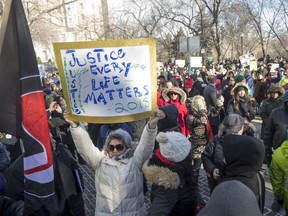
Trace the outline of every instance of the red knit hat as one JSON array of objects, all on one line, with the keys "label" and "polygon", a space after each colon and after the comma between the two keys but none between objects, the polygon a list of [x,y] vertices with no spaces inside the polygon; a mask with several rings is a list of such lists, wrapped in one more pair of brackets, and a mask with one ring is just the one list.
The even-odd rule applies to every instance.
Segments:
[{"label": "red knit hat", "polygon": [[192,82],[190,78],[189,78],[185,81],[184,86],[184,87],[191,88],[192,88]]}]

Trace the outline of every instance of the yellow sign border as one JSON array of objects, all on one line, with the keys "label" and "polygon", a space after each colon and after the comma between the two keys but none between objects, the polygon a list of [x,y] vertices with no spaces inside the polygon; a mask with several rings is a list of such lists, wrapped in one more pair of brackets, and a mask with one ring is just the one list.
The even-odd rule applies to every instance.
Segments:
[{"label": "yellow sign border", "polygon": [[[73,42],[57,43],[53,43],[54,50],[62,87],[64,96],[67,104],[67,110],[69,111],[71,120],[92,123],[115,123],[128,122],[147,118],[153,115],[157,107],[156,99],[157,95],[157,75],[156,52],[156,40],[153,38],[137,38],[139,39],[116,40],[95,41],[83,42]],[[65,50],[71,49],[100,48],[122,47],[131,46],[143,46],[148,44],[150,53],[150,66],[151,92],[151,104],[152,110],[144,113],[130,115],[120,116],[107,116],[103,117],[87,116],[81,116],[72,114],[70,103],[70,99],[69,94],[67,91],[67,85],[62,62],[60,50]]]}]

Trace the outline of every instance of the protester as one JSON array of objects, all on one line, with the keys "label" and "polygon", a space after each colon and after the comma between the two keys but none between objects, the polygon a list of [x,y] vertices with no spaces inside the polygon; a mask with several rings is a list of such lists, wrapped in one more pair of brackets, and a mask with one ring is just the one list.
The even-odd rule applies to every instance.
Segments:
[{"label": "protester", "polygon": [[281,106],[273,110],[270,115],[265,129],[264,136],[264,142],[266,150],[267,165],[270,166],[271,162],[271,158],[273,153],[273,149],[275,150],[280,147],[282,143],[286,140],[287,140],[287,136],[288,114],[288,91],[286,91],[283,97],[283,102]]},{"label": "protester", "polygon": [[187,98],[193,98],[195,96],[200,94],[201,93],[197,90],[199,89],[194,88],[193,85],[192,80],[189,78],[185,80],[184,85],[184,90],[186,94]]},{"label": "protester", "polygon": [[71,127],[71,132],[76,145],[79,152],[87,162],[95,171],[96,206],[95,215],[113,215],[118,214],[135,216],[146,215],[146,211],[144,202],[142,165],[149,157],[152,154],[157,130],[157,125],[159,118],[158,111],[149,121],[144,130],[139,143],[134,151],[131,147],[132,141],[131,136],[125,131],[121,129],[111,131],[106,140],[103,151],[94,146],[87,132],[77,124],[66,117],[66,121],[70,123]]},{"label": "protester", "polygon": [[231,180],[232,181],[227,181],[220,184],[216,187],[211,196],[205,208],[201,210],[198,216],[260,216],[262,215],[257,205],[257,201],[252,191],[245,185],[239,181]]},{"label": "protester", "polygon": [[189,140],[192,146],[193,169],[194,174],[195,178],[195,185],[198,190],[198,178],[202,162],[201,157],[201,155],[205,148],[207,144],[211,141],[213,137],[213,133],[208,119],[208,114],[206,105],[205,101],[203,97],[198,95],[193,98],[191,102],[191,109],[187,118],[188,127],[191,132],[191,136],[190,136]]},{"label": "protester", "polygon": [[199,95],[198,95],[194,97],[193,96],[190,106],[189,116],[188,114],[187,121],[188,127],[191,133],[189,140],[191,144],[192,148],[192,158],[193,170],[195,186],[197,193],[197,209],[199,210],[201,209],[206,205],[200,193],[198,181],[201,165],[202,164],[201,155],[205,148],[207,144],[211,141],[213,137],[213,133],[208,118],[208,113],[204,97]]},{"label": "protester", "polygon": [[162,95],[167,104],[171,104],[177,107],[178,111],[178,123],[180,127],[180,129],[183,135],[187,136],[189,135],[189,131],[187,126],[187,122],[186,117],[187,119],[188,111],[186,105],[186,96],[185,92],[181,89],[177,87],[172,87],[172,88],[164,90],[162,93]]},{"label": "protester", "polygon": [[[231,95],[234,97],[228,103],[226,113],[226,115],[233,113],[237,114],[241,116],[247,121],[251,122],[255,117],[255,112],[251,100],[249,96],[249,90],[245,83],[241,82],[235,84],[231,91]],[[255,134],[251,131],[253,130],[248,130],[245,132],[249,135],[253,136]]]},{"label": "protester", "polygon": [[264,180],[260,172],[264,160],[265,152],[265,148],[262,140],[249,136],[243,135],[244,131],[244,120],[240,116],[229,120],[233,120],[235,125],[241,130],[236,133],[226,134],[223,138],[223,144],[222,142],[223,150],[224,161],[223,176],[223,181],[236,180],[240,181],[251,189],[255,195],[257,199],[260,211],[263,212],[264,208],[265,192],[265,185]]},{"label": "protester", "polygon": [[120,129],[122,129],[129,133],[129,134],[132,140],[133,139],[133,135],[132,130],[129,126],[128,124],[124,123],[116,123],[112,124],[103,124],[100,128],[98,136],[97,143],[96,147],[101,151],[102,150],[106,139],[109,133],[114,130],[122,128]]},{"label": "protester", "polygon": [[193,180],[191,149],[191,145],[188,139],[182,134],[178,132],[160,132],[156,138],[159,144],[160,148],[156,150],[151,159],[145,162],[143,166],[143,171],[148,182],[152,184],[151,193],[151,203],[148,215],[150,216],[167,215],[194,215],[196,204],[196,192]]},{"label": "protester", "polygon": [[283,204],[284,202],[285,210],[286,215],[288,215],[288,189],[286,186],[287,177],[288,169],[288,138],[279,148],[274,151],[270,168],[270,173],[269,171],[271,183],[273,189],[274,197],[275,195],[275,200],[271,207],[272,211],[279,211]]},{"label": "protester", "polygon": [[223,173],[224,166],[223,145],[223,140],[226,135],[242,135],[245,125],[252,127],[251,123],[245,123],[243,118],[237,114],[231,114],[226,116],[223,121],[219,128],[218,134],[214,137],[212,141],[206,145],[205,149],[202,154],[202,160],[204,168],[207,174],[209,189],[210,187],[210,195],[216,186],[220,183],[224,176]]},{"label": "protester", "polygon": [[235,83],[234,78],[235,77],[228,77],[227,79],[228,81],[227,86],[226,84],[223,88],[222,96],[223,94],[224,100],[224,109],[226,113],[228,102],[232,99],[232,95],[230,93]]},{"label": "protester", "polygon": [[[208,79],[209,83],[204,89],[203,96],[204,96],[207,107],[208,112],[210,112],[213,110],[215,110],[217,101],[216,82],[216,77],[214,76],[209,76]],[[210,122],[213,133],[213,135],[216,135],[218,130],[218,128],[221,122],[220,116],[218,114],[216,115],[209,115],[209,122]]]},{"label": "protester", "polygon": [[160,118],[157,124],[158,130],[158,132],[162,132],[173,131],[181,132],[180,129],[178,122],[178,112],[177,107],[171,104],[169,104],[158,108],[158,113],[163,117],[161,118]]},{"label": "protester", "polygon": [[[51,137],[51,143],[53,151],[53,159],[54,181],[54,186],[55,194],[53,197],[53,211],[54,215],[66,215],[85,216],[84,203],[82,195],[84,184],[82,180],[82,176],[77,163],[66,146],[61,143],[56,143],[55,139]],[[9,182],[7,185],[7,196],[17,202],[15,203],[21,204],[21,201],[25,201],[24,198],[24,191],[25,187],[24,182],[24,164],[23,160],[24,154],[19,157],[12,163],[7,171],[7,182]],[[35,212],[35,215],[39,215],[40,209],[39,212]]]},{"label": "protester", "polygon": [[281,106],[283,102],[282,96],[284,95],[284,89],[280,87],[275,86],[271,86],[268,90],[267,92],[267,96],[268,98],[263,101],[261,107],[260,112],[260,116],[262,120],[261,133],[261,139],[264,139],[264,134],[267,124],[270,113],[271,115],[272,110]]}]

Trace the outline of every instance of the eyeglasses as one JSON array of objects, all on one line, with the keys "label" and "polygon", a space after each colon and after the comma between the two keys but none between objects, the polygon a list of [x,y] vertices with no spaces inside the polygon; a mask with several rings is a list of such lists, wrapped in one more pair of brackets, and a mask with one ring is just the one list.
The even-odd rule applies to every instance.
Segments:
[{"label": "eyeglasses", "polygon": [[116,145],[109,145],[109,151],[113,152],[116,147],[117,152],[118,151],[123,151],[124,149],[124,145],[122,144],[118,144]]}]

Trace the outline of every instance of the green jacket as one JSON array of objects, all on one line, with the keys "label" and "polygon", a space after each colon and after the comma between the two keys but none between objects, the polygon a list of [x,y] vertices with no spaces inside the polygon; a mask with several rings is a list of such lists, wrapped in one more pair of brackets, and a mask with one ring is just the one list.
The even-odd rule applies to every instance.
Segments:
[{"label": "green jacket", "polygon": [[284,204],[287,209],[288,207],[288,140],[286,140],[279,148],[274,151],[272,161],[270,168],[270,178],[273,189],[274,195],[278,200],[283,200],[284,198]]}]

